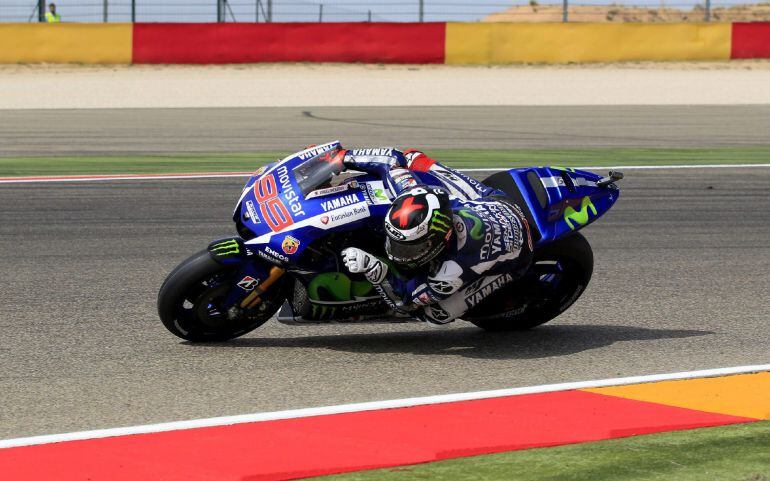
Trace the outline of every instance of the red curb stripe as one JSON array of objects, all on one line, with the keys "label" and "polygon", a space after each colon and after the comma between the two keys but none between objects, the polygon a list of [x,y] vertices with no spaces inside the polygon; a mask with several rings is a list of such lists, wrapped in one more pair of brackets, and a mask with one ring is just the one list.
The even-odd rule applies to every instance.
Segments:
[{"label": "red curb stripe", "polygon": [[425,462],[458,457],[590,441],[658,432],[756,421],[752,419],[703,412],[578,391],[566,391],[470,401],[262,422],[12,448],[0,450],[0,471],[5,479],[30,479],[135,481],[139,479],[188,480],[260,480],[287,479]]}]

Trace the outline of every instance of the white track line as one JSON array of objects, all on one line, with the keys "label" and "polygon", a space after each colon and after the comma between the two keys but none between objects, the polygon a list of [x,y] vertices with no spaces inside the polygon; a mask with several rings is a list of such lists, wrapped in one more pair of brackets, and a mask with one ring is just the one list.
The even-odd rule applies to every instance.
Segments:
[{"label": "white track line", "polygon": [[86,182],[124,180],[166,180],[195,179],[247,177],[252,174],[248,172],[227,172],[223,173],[193,173],[171,174],[149,174],[143,175],[139,174],[135,175],[130,174],[122,175],[98,175],[76,176],[25,177],[11,178],[13,177],[0,177],[0,184],[19,183],[40,183],[63,182]]},{"label": "white track line", "polygon": [[770,371],[770,364],[765,364],[684,372],[626,377],[515,388],[380,401],[249,414],[114,428],[0,440],[0,449],[6,448],[120,436],[229,425],[266,421],[397,408],[530,394],[623,385],[739,374],[757,372]]},{"label": "white track line", "polygon": [[[770,164],[692,164],[688,165],[634,165],[602,166],[593,166],[571,167],[570,168],[585,170],[602,170],[611,169],[644,170],[667,169],[697,169],[720,168],[765,168],[770,167]],[[469,169],[458,169],[462,171],[472,172],[476,171],[480,172],[487,171],[506,171],[510,168],[471,168]]]},{"label": "white track line", "polygon": [[[252,173],[236,172],[217,173],[162,174],[112,175],[60,176],[40,177],[0,177],[0,184],[74,182],[134,181],[196,179],[246,177]],[[574,167],[575,169],[588,170],[606,170],[619,169],[630,170],[683,169],[739,168],[768,168],[770,164],[694,164],[692,165],[662,165],[658,166],[640,165],[600,166]],[[497,172],[510,170],[507,168],[467,168],[458,170],[466,172]]]}]

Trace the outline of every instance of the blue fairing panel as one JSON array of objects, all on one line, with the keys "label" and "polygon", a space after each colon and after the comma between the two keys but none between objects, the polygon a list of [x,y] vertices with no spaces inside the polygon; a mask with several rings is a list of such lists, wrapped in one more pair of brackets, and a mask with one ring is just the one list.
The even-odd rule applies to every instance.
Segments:
[{"label": "blue fairing panel", "polygon": [[603,177],[590,172],[568,168],[548,167],[536,167],[533,168],[512,169],[509,173],[522,193],[534,218],[542,237],[536,244],[541,245],[580,229],[591,223],[604,214],[619,198],[619,190],[612,184],[606,187],[598,187],[597,182]]}]

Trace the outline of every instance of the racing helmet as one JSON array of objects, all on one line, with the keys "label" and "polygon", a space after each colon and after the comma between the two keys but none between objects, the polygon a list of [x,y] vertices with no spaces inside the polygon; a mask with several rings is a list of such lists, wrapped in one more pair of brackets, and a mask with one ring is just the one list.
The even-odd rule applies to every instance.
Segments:
[{"label": "racing helmet", "polygon": [[400,265],[409,268],[416,268],[426,264],[441,254],[447,247],[453,231],[452,210],[448,193],[443,188],[428,186],[416,186],[404,192],[394,200],[385,217],[384,224],[386,234],[385,251],[390,259]]}]

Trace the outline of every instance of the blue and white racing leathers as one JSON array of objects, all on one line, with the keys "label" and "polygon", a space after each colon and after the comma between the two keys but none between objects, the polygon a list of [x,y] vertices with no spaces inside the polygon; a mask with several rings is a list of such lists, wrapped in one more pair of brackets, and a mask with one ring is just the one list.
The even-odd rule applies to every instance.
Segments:
[{"label": "blue and white racing leathers", "polygon": [[427,172],[438,178],[449,192],[453,213],[454,234],[450,240],[449,248],[440,261],[431,263],[423,272],[410,272],[408,277],[392,271],[387,272],[385,279],[406,306],[412,305],[423,306],[423,319],[432,323],[444,324],[460,317],[487,297],[515,279],[527,269],[532,259],[532,243],[529,227],[521,209],[506,198],[504,193],[486,186],[472,178],[442,165],[419,152],[402,153],[394,149],[377,149],[391,152],[392,161],[365,155],[369,149],[348,152],[348,161],[357,169],[379,173],[397,194],[419,183],[413,172]]}]

